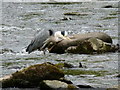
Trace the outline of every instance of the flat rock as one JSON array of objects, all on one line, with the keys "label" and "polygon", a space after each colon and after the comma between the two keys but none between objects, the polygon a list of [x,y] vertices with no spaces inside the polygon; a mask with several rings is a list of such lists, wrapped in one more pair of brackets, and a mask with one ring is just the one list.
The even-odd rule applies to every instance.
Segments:
[{"label": "flat rock", "polygon": [[[92,32],[90,33],[81,34],[77,34],[73,35],[67,37],[71,39],[68,40],[66,39],[56,43],[52,45],[49,45],[49,43],[48,43],[48,47],[47,47],[50,53],[56,53],[60,54],[68,52],[66,53],[72,53],[76,54],[75,53],[79,54],[88,53],[86,54],[93,53],[94,49],[96,52],[100,52],[98,51],[101,50],[101,52],[103,47],[103,50],[106,48],[105,52],[111,51],[112,44],[112,40],[110,36],[104,33],[100,32]],[[49,42],[55,42],[53,38],[49,38]],[[109,48],[107,49],[106,47],[109,47],[110,45],[110,51]],[[113,51],[114,49],[114,44],[112,49]],[[103,44],[106,46],[104,46],[101,45]],[[102,48],[100,47],[102,46]],[[97,46],[98,45],[100,46]],[[81,50],[82,49],[84,50]]]},{"label": "flat rock", "polygon": [[56,80],[44,80],[40,85],[41,88],[39,89],[50,89],[48,90],[55,89],[63,89],[61,88],[66,89],[73,88],[77,88],[77,87],[71,84],[68,84],[64,82]]}]

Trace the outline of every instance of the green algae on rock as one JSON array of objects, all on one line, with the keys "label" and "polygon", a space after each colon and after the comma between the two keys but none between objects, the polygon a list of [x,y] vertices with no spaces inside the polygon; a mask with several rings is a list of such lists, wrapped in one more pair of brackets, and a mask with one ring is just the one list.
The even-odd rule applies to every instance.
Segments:
[{"label": "green algae on rock", "polygon": [[2,87],[4,88],[11,87],[15,87],[26,88],[24,87],[28,88],[33,87],[38,87],[40,82],[43,80],[57,80],[63,77],[64,77],[64,73],[58,68],[52,64],[48,63],[45,63],[41,64],[33,65],[20,71],[13,73],[11,77],[7,79],[3,80],[2,81]]},{"label": "green algae on rock", "polygon": [[110,19],[119,18],[116,16],[109,16],[107,17],[101,18],[101,20],[105,20]]},{"label": "green algae on rock", "polygon": [[75,67],[71,64],[67,63],[59,63],[54,65],[57,67],[60,68],[73,68]]},{"label": "green algae on rock", "polygon": [[108,72],[106,71],[98,71],[88,70],[84,70],[74,69],[76,70],[72,69],[71,70],[69,69],[64,69],[63,72],[67,75],[83,75],[81,74],[89,75],[102,76],[103,76]]}]

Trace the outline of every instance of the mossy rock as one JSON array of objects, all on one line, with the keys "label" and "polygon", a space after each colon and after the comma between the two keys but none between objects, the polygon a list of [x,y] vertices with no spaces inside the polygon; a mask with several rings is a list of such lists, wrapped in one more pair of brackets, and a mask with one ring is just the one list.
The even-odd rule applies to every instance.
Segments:
[{"label": "mossy rock", "polygon": [[58,68],[54,65],[49,63],[42,63],[44,64],[39,64],[31,66],[20,71],[16,72],[12,74],[11,78],[3,80],[2,83],[2,87],[6,87],[4,88],[11,87],[18,87],[20,88],[25,87],[29,88],[27,87],[38,87],[39,83],[43,80],[57,80],[61,78],[62,77],[64,77],[64,73]]},{"label": "mossy rock", "polygon": [[71,64],[67,63],[59,63],[54,65],[57,66],[59,68],[73,68],[75,67]]}]

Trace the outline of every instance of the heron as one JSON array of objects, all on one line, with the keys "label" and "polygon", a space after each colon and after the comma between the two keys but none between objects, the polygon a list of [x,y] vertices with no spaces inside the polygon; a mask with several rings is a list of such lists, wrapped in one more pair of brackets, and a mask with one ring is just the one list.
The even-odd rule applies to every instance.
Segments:
[{"label": "heron", "polygon": [[[33,39],[32,41],[31,39],[31,42],[28,46],[26,50],[26,52],[30,53],[36,50],[39,50],[44,51],[47,46],[52,42],[50,41],[55,41],[51,43],[56,44],[54,43],[58,42],[64,39],[69,39],[66,37],[67,33],[66,31],[58,31],[54,32],[54,31],[50,29],[51,30],[43,30],[37,33]],[[53,39],[55,40],[50,40]]]}]

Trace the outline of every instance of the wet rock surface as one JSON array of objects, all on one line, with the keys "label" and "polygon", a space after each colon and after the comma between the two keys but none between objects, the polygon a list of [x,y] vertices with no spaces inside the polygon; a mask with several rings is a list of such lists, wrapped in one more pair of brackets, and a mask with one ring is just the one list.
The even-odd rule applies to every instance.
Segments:
[{"label": "wet rock surface", "polygon": [[[2,67],[2,75],[0,77],[8,75],[20,70],[26,67],[33,65],[39,64],[44,62],[61,63],[62,63],[66,62],[72,64],[74,66],[79,66],[79,62],[81,62],[83,66],[83,68],[67,68],[69,72],[65,76],[68,80],[72,81],[75,85],[81,85],[80,82],[86,85],[86,84],[94,87],[105,88],[110,88],[118,85],[118,79],[120,78],[115,75],[119,73],[118,68],[118,61],[119,61],[118,57],[119,53],[117,52],[110,52],[99,54],[76,54],[66,53],[62,54],[48,53],[45,55],[41,52],[36,51],[31,54],[26,54],[28,53],[24,52],[25,47],[29,44],[34,35],[37,31],[53,29],[53,30],[60,31],[66,30],[67,31],[71,33],[69,34],[83,34],[91,32],[103,32],[109,35],[112,39],[115,46],[118,42],[118,13],[119,15],[118,6],[119,2],[116,2],[120,0],[112,0],[105,2],[101,0],[101,2],[91,2],[69,3],[42,3],[44,4],[38,3],[28,3],[30,2],[22,3],[11,3],[6,2],[2,4],[2,15],[3,21],[1,25],[2,35],[2,40],[0,40],[0,57],[0,61],[2,64],[0,67]],[[64,15],[64,13],[68,13],[71,12],[76,12],[85,14],[85,13],[89,15]],[[3,49],[7,49],[9,50],[2,53],[1,52]],[[102,8],[106,6],[112,7],[110,8]],[[87,69],[88,71],[89,72],[85,73]],[[84,68],[85,65],[88,68]],[[82,71],[82,74],[79,73]],[[16,87],[15,89],[12,90],[16,90]],[[10,51],[12,50],[13,52]],[[78,70],[73,70],[76,69]]]},{"label": "wet rock surface", "polygon": [[78,88],[78,87],[72,84],[68,84],[64,82],[56,80],[45,80],[42,82],[41,82],[40,86],[41,84],[41,89],[51,89],[49,90],[58,89],[68,89],[68,90],[73,88],[74,89]]},{"label": "wet rock surface", "polygon": [[[22,70],[16,72],[11,75],[1,78],[0,77],[0,81],[2,84],[2,88],[40,88],[41,90],[50,89],[48,90],[61,89],[67,89],[65,90],[80,88],[91,88],[91,86],[87,85],[75,85],[69,80],[65,79],[64,74],[67,71],[63,69],[65,68],[62,68],[61,71],[58,67],[58,65],[55,65],[51,63],[48,62],[46,63],[41,64],[33,65]],[[80,73],[78,70],[79,74],[81,73],[82,75],[81,71]],[[74,72],[75,71],[71,72],[74,73]],[[68,70],[67,72],[69,72]]]},{"label": "wet rock surface", "polygon": [[67,48],[66,52],[71,53],[88,54],[98,53],[113,52],[118,51],[119,47],[118,47],[115,45],[108,43],[102,41],[102,40],[95,38],[91,38],[87,40],[85,40],[82,42],[77,45],[79,46],[72,46]]},{"label": "wet rock surface", "polygon": [[94,33],[78,34],[69,36],[70,39],[68,40],[64,39],[66,40],[62,40],[58,42],[56,42],[54,38],[56,37],[50,37],[49,40],[48,47],[47,47],[50,53],[60,53],[58,54],[67,53],[82,54],[88,54],[99,53],[112,52],[119,51],[119,45],[116,45],[112,44],[112,38],[108,35],[104,33],[98,32],[100,33],[96,32],[92,32]]},{"label": "wet rock surface", "polygon": [[29,67],[17,72],[13,73],[11,77],[8,79],[2,80],[2,87],[6,88],[9,87],[21,87],[19,88],[26,87],[26,88],[33,87],[38,87],[39,83],[43,80],[58,80],[62,77],[64,77],[64,73],[58,68],[52,64],[48,63],[44,63],[42,64],[34,65]]}]

